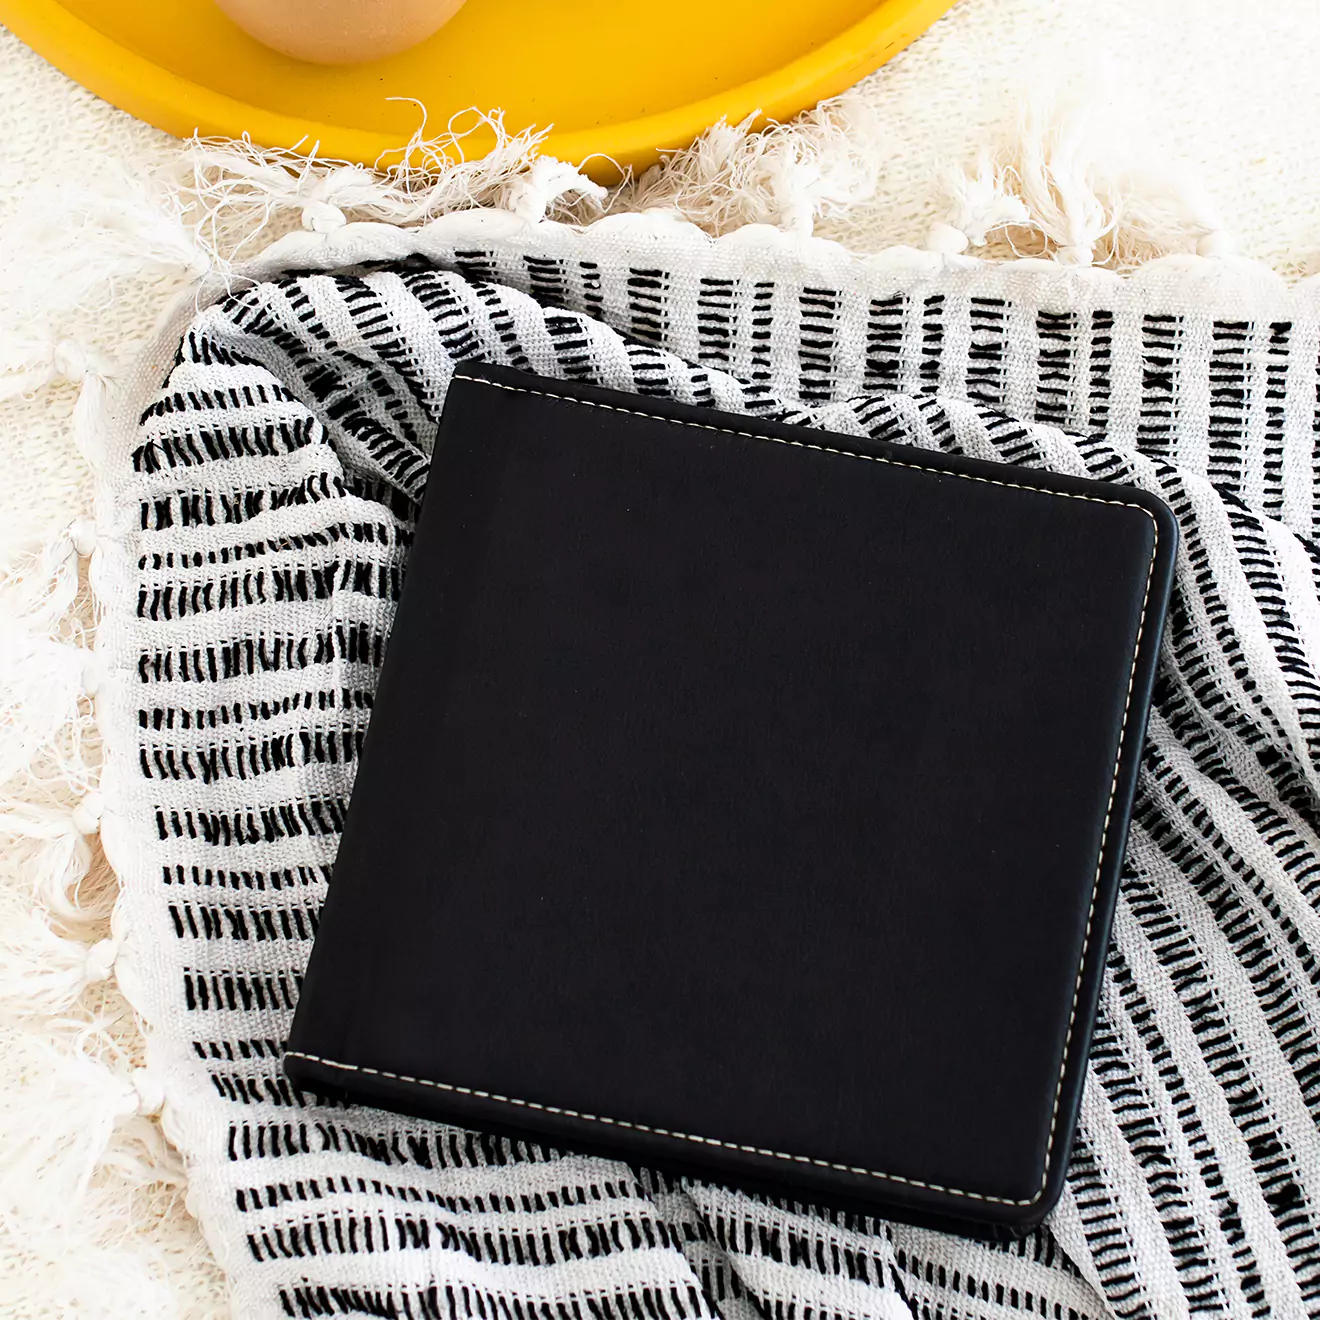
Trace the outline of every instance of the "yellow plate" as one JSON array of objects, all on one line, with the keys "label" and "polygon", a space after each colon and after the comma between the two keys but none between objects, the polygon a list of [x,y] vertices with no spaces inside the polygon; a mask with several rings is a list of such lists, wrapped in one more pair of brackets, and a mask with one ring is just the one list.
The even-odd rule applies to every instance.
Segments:
[{"label": "yellow plate", "polygon": [[[334,68],[301,63],[267,49],[240,31],[208,0],[0,0],[0,22],[70,76],[118,106],[179,136],[249,134],[262,145],[288,147],[369,164],[404,145],[420,121],[417,105],[388,98],[412,98],[426,106],[432,131],[466,108],[503,108],[507,128],[554,127],[543,151],[575,163],[588,159],[591,172],[606,181],[614,174],[608,160],[640,168],[655,161],[658,149],[683,146],[722,115],[736,122],[757,111],[780,120],[846,88],[906,46],[948,8],[952,0],[601,0],[471,0],[440,33],[411,51],[369,64]],[[476,134],[464,144],[468,155],[484,153],[491,140]]]}]

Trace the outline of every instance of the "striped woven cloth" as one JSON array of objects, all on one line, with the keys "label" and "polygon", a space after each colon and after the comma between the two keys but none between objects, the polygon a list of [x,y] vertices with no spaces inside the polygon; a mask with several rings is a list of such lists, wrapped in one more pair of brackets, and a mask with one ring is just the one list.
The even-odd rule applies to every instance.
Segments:
[{"label": "striped woven cloth", "polygon": [[[1320,704],[1316,529],[1317,324],[1312,314],[1215,316],[1201,294],[1101,281],[1077,287],[972,265],[913,270],[805,259],[752,244],[542,232],[482,241],[480,229],[391,261],[268,278],[212,304],[187,329],[174,364],[115,454],[108,487],[113,543],[99,569],[107,684],[106,845],[124,886],[125,984],[152,1028],[150,1061],[166,1082],[170,1128],[191,1162],[192,1199],[245,1317],[354,1315],[535,1320],[1121,1317],[1320,1315]],[[280,1055],[336,849],[447,385],[456,362],[472,358],[854,434],[1129,483],[1158,493],[1173,506],[1184,535],[1077,1144],[1063,1201],[1043,1231],[998,1247],[663,1177],[645,1170],[300,1097],[282,1078]]]}]

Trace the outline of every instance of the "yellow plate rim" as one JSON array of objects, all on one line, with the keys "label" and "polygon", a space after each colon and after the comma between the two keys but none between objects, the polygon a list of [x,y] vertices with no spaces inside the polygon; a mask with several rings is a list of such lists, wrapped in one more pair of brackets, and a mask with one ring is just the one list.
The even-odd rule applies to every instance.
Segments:
[{"label": "yellow plate rim", "polygon": [[[325,158],[372,164],[405,145],[386,133],[302,119],[259,108],[179,76],[128,49],[67,10],[58,0],[0,0],[0,22],[54,65],[99,96],[142,119],[178,136],[236,136],[244,130],[260,145],[298,149]],[[641,169],[657,160],[662,149],[683,147],[721,117],[737,123],[760,111],[761,119],[786,119],[821,99],[843,91],[906,46],[949,8],[954,0],[882,0],[870,15],[778,70],[719,94],[648,116],[566,133],[550,132],[540,151],[573,163],[586,162],[589,173],[607,180],[618,177],[612,163]]]}]

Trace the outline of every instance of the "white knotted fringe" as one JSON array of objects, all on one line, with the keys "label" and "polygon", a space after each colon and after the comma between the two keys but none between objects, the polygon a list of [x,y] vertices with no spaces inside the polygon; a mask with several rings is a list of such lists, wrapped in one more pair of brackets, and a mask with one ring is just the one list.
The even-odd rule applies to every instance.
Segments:
[{"label": "white knotted fringe", "polygon": [[182,1202],[184,1175],[155,1118],[162,1100],[157,1079],[127,1056],[103,1024],[71,1017],[48,1019],[43,1030],[19,1030],[9,1020],[0,1021],[0,1052],[7,1083],[0,1091],[0,1254],[0,1308],[6,1315],[167,1316],[178,1314],[169,1275],[188,1266],[193,1247],[175,1229],[175,1207]]},{"label": "white knotted fringe", "polygon": [[502,191],[501,205],[530,224],[539,223],[563,198],[572,197],[600,206],[608,195],[606,189],[583,176],[577,168],[550,157],[542,157],[533,161],[529,169],[512,180]]},{"label": "white knotted fringe", "polygon": [[951,256],[1001,240],[1019,255],[1049,255],[1064,266],[1083,267],[1097,264],[1128,270],[1161,256],[1182,253],[1213,257],[1234,256],[1235,246],[1210,198],[1198,184],[1170,162],[1155,159],[1142,124],[1135,122],[1121,99],[1101,84],[1074,91],[1037,93],[1024,102],[1011,140],[995,154],[984,149],[971,169],[949,171],[944,182],[950,205],[946,219],[931,228],[926,248]]},{"label": "white knotted fringe", "polygon": [[[506,210],[533,224],[545,217],[579,225],[603,215],[646,214],[681,219],[717,236],[756,223],[809,238],[820,221],[839,217],[873,197],[880,186],[885,127],[866,99],[846,93],[787,123],[756,131],[757,115],[736,124],[719,121],[685,150],[665,153],[658,165],[607,190],[571,164],[538,154],[543,132],[507,132],[500,116],[464,112],[432,139],[423,123],[406,148],[374,169],[236,142],[194,141],[170,179],[176,211],[194,230],[193,242],[222,273],[235,255],[296,225],[325,235],[357,219],[413,226],[456,210],[484,207]],[[1182,252],[1216,258],[1232,255],[1235,247],[1209,197],[1177,168],[1152,157],[1142,127],[1107,90],[1084,89],[1063,94],[1038,93],[1025,101],[1010,141],[999,151],[982,150],[970,169],[949,170],[943,183],[950,209],[928,236],[927,248],[949,256],[1000,242],[1016,255],[1050,255],[1064,265],[1132,268],[1156,257]],[[495,146],[477,160],[464,155],[479,131]]]},{"label": "white knotted fringe", "polygon": [[[539,154],[544,131],[507,132],[500,115],[468,111],[454,117],[442,134],[428,138],[425,119],[406,147],[374,169],[255,145],[248,139],[226,143],[194,139],[171,178],[183,213],[202,237],[204,250],[230,258],[249,249],[258,236],[273,237],[295,224],[325,234],[352,220],[375,220],[400,225],[414,225],[456,210],[496,206],[532,223],[547,217],[580,224],[605,213],[668,212],[717,235],[755,222],[810,236],[817,221],[873,196],[878,182],[879,121],[862,97],[843,95],[786,124],[754,132],[755,115],[736,125],[718,122],[687,149],[670,153],[635,181],[629,173],[613,190],[594,182],[577,166]],[[493,148],[473,160],[466,155],[475,136],[494,137]]]},{"label": "white knotted fringe", "polygon": [[[91,521],[81,519],[64,529],[43,550],[19,557],[0,572],[0,833],[12,859],[20,859],[39,907],[69,926],[106,918],[104,902],[86,905],[81,892],[93,855],[90,839],[99,825],[100,799],[95,790],[100,749],[92,701],[102,675],[86,644],[86,624],[80,608],[80,560],[96,547]],[[92,425],[89,413],[81,424]]]},{"label": "white knotted fringe", "polygon": [[128,287],[194,281],[221,270],[224,265],[183,217],[184,198],[164,180],[135,178],[114,169],[96,185],[57,179],[33,191],[6,226],[0,253],[0,398],[27,391],[58,377],[80,382],[101,364],[88,358],[69,333],[76,321],[94,328],[96,313]]},{"label": "white knotted fringe", "polygon": [[[810,237],[819,221],[839,216],[876,195],[885,128],[863,97],[845,93],[790,122],[755,131],[756,115],[738,124],[716,123],[685,150],[666,153],[658,165],[607,190],[571,164],[540,155],[543,131],[507,132],[500,115],[469,111],[454,117],[441,134],[428,138],[425,117],[408,145],[374,168],[318,158],[311,143],[303,153],[261,148],[247,139],[222,142],[194,139],[168,177],[138,190],[164,189],[166,201],[142,236],[157,265],[226,275],[233,259],[296,226],[326,235],[358,219],[413,226],[457,210],[485,207],[509,211],[532,224],[546,217],[580,225],[605,214],[652,213],[683,219],[717,236],[751,223]],[[1211,201],[1199,187],[1165,162],[1151,160],[1141,125],[1126,126],[1119,99],[1105,91],[1035,94],[1025,102],[1011,140],[999,152],[981,151],[971,169],[950,171],[944,181],[950,210],[928,237],[929,250],[952,256],[999,241],[1020,255],[1049,255],[1069,266],[1103,264],[1127,269],[1171,252],[1226,257],[1234,248]],[[122,208],[109,227],[116,236],[142,231]],[[469,159],[474,139],[493,144],[486,154]]]},{"label": "white knotted fringe", "polygon": [[[25,1204],[30,1210],[57,1218],[63,1205],[85,1195],[103,1162],[112,1138],[123,1138],[114,1158],[120,1171],[130,1171],[138,1185],[178,1180],[178,1164],[167,1154],[158,1129],[144,1121],[159,1107],[160,1094],[154,1083],[137,1079],[144,1070],[134,1068],[99,1024],[61,1022],[44,1038],[32,1033],[5,1037],[4,1049],[26,1064],[21,1087],[0,1094],[0,1205]],[[76,1110],[77,1122],[51,1123],[52,1113],[70,1119]]]},{"label": "white knotted fringe", "polygon": [[107,937],[90,944],[56,935],[48,923],[13,891],[0,887],[0,1003],[13,1018],[62,1015],[72,1011],[86,989],[110,979],[119,947],[116,940]]},{"label": "white knotted fringe", "polygon": [[[155,1118],[166,1103],[160,1080],[140,1063],[141,1039],[112,985],[121,939],[109,931],[115,887],[95,845],[104,807],[97,786],[101,753],[94,703],[106,675],[88,643],[92,615],[84,574],[102,542],[94,521],[82,516],[36,548],[7,545],[0,565],[0,837],[7,872],[24,883],[0,885],[0,1261],[0,1311],[5,1314],[166,1315],[173,1309],[167,1276],[195,1245],[173,1214],[184,1178]],[[0,338],[0,399],[20,397],[49,386],[77,387],[68,425],[76,450],[95,469],[113,369],[110,358],[54,327],[93,314],[107,295],[85,264],[104,255],[111,283],[144,273],[194,279],[217,265],[179,224],[178,210],[164,194],[147,195],[133,186],[139,208],[114,198],[94,214],[84,205],[75,224],[85,246],[59,250],[71,224],[50,219],[38,253],[8,247],[0,272],[4,292]],[[35,242],[37,227],[20,225]]]},{"label": "white knotted fringe", "polygon": [[988,152],[982,152],[974,171],[948,170],[944,182],[953,205],[948,220],[934,225],[927,244],[930,250],[950,255],[960,254],[970,246],[983,247],[991,234],[1004,229],[1029,224],[1030,213],[1024,200],[1008,190],[1005,167],[994,161]]},{"label": "white knotted fringe", "polygon": [[[210,250],[233,256],[248,249],[260,236],[273,237],[288,228],[292,216],[306,229],[327,234],[351,220],[371,220],[400,225],[416,224],[455,210],[499,206],[535,223],[553,211],[562,218],[587,219],[599,212],[607,191],[569,164],[538,154],[545,131],[506,132],[501,115],[466,111],[454,116],[443,133],[428,136],[424,109],[421,124],[407,145],[375,168],[318,158],[314,149],[303,153],[257,147],[249,138],[224,143],[194,138],[170,177],[183,211]],[[473,138],[488,142],[495,139],[488,152],[469,158]]]},{"label": "white knotted fringe", "polygon": [[669,153],[633,185],[624,185],[611,200],[610,211],[669,211],[717,236],[753,222],[770,224],[795,234],[811,235],[818,220],[833,216],[874,196],[879,180],[879,147],[883,133],[879,117],[861,96],[846,95],[823,103],[788,124],[773,124],[761,132],[754,131],[755,115],[734,126],[721,120],[686,149]]}]

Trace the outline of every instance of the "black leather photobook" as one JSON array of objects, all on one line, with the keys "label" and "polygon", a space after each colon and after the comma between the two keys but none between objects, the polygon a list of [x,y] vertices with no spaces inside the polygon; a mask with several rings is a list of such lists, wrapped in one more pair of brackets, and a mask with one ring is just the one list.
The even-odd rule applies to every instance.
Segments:
[{"label": "black leather photobook", "polygon": [[1178,534],[1168,507],[1140,490],[948,456],[474,365],[461,367],[448,394],[421,518],[338,857],[285,1060],[289,1077],[307,1090],[792,1197],[993,1236],[1040,1222],[1060,1193],[1075,1125]]}]

